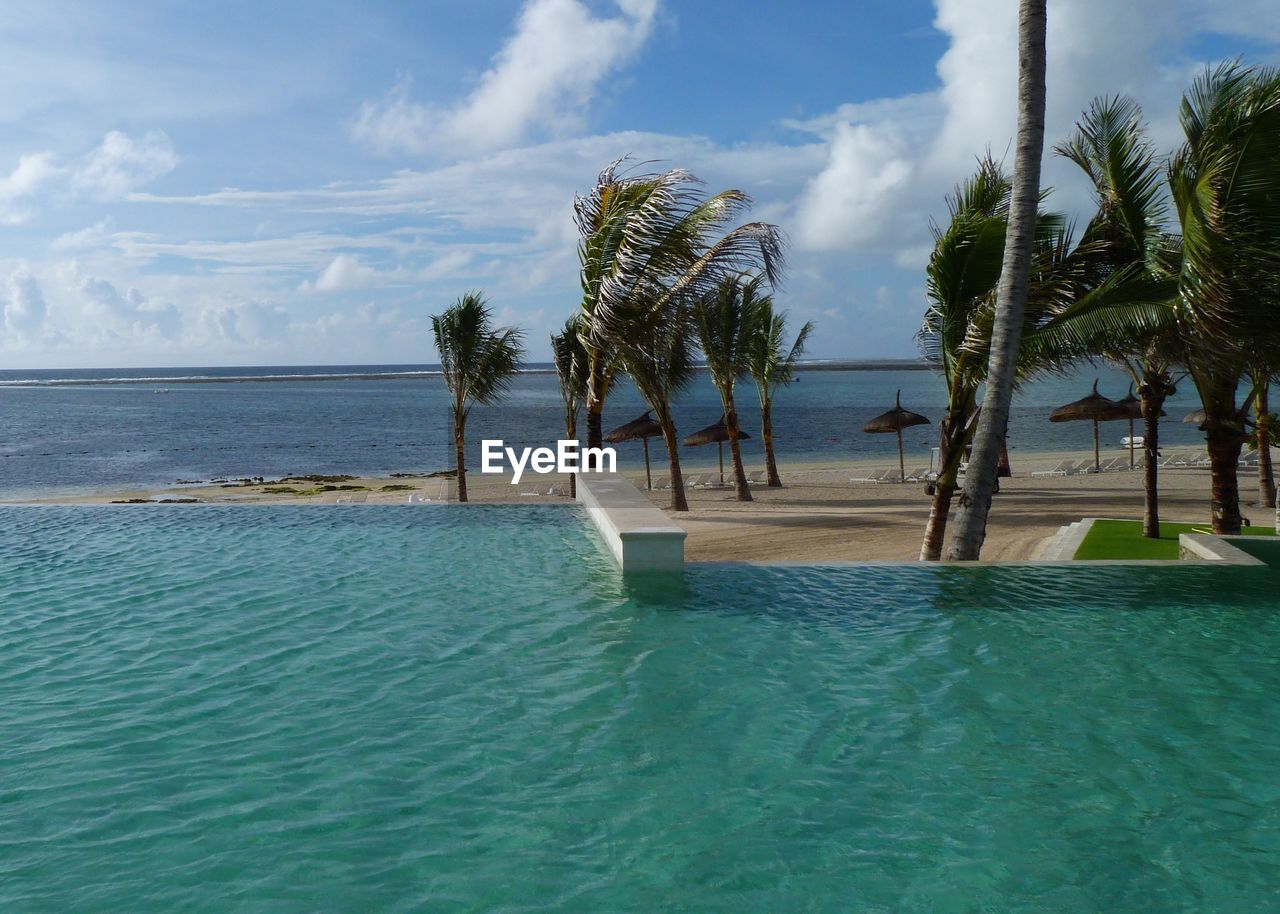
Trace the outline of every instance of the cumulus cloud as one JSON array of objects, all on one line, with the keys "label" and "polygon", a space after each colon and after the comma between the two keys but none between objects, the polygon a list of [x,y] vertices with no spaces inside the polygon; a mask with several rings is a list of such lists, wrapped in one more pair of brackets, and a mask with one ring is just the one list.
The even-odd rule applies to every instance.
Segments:
[{"label": "cumulus cloud", "polygon": [[134,138],[120,131],[112,131],[106,134],[101,144],[83,159],[75,171],[71,181],[74,187],[101,199],[117,199],[173,170],[177,166],[178,158],[169,137],[161,130],[150,130],[140,138]]},{"label": "cumulus cloud", "polygon": [[20,267],[11,274],[7,282],[8,298],[4,306],[4,323],[6,328],[22,340],[31,340],[39,337],[44,332],[48,309],[38,281],[34,275],[25,267]]},{"label": "cumulus cloud", "polygon": [[33,196],[60,175],[62,170],[56,163],[55,155],[48,152],[23,154],[12,172],[0,178],[0,221],[10,224],[22,223],[31,217],[31,211],[25,204]]},{"label": "cumulus cloud", "polygon": [[202,344],[236,343],[257,346],[274,343],[286,338],[289,325],[289,314],[284,308],[264,301],[253,300],[243,302],[207,307],[201,310],[196,323],[196,338]]},{"label": "cumulus cloud", "polygon": [[915,166],[903,138],[888,130],[879,130],[863,125],[840,124],[831,143],[829,164],[811,181],[799,205],[798,241],[810,250],[837,250],[860,244],[879,235],[885,218],[891,216],[894,197],[910,182]]},{"label": "cumulus cloud", "polygon": [[434,109],[411,100],[409,83],[403,80],[381,101],[364,103],[353,129],[354,137],[381,152],[424,153],[446,151],[474,152],[512,145],[532,134],[560,132],[577,126],[602,79],[634,56],[651,33],[658,0],[616,0],[620,16],[597,18],[581,0],[528,0],[517,22],[515,31],[465,101],[451,109]]},{"label": "cumulus cloud", "polygon": [[86,307],[84,316],[94,323],[88,330],[110,337],[150,337],[162,340],[177,340],[182,330],[182,316],[173,304],[150,300],[137,289],[130,287],[122,294],[114,284],[104,279],[86,276],[79,281],[78,290]]},{"label": "cumulus cloud", "polygon": [[370,285],[376,281],[378,274],[376,270],[362,262],[358,257],[346,253],[336,255],[314,281],[304,281],[300,286],[300,291],[313,291],[325,293],[346,291],[355,288]]},{"label": "cumulus cloud", "polygon": [[[827,139],[827,163],[809,182],[796,207],[794,234],[802,248],[816,251],[837,250],[891,253],[897,262],[914,266],[927,239],[928,214],[941,211],[943,195],[973,169],[976,158],[990,150],[999,160],[1011,149],[1016,115],[1016,19],[1005,0],[937,0],[935,26],[949,37],[948,48],[936,65],[941,86],[934,92],[844,105],[829,115],[789,125]],[[1093,96],[1123,92],[1133,94],[1149,113],[1154,140],[1166,147],[1176,140],[1176,100],[1199,65],[1168,68],[1159,59],[1183,42],[1192,5],[1149,0],[1118,4],[1110,0],[1052,0],[1049,7],[1047,146],[1066,134]],[[1048,155],[1045,183],[1068,185],[1054,200],[1054,205],[1069,209],[1086,204],[1076,173]]]}]

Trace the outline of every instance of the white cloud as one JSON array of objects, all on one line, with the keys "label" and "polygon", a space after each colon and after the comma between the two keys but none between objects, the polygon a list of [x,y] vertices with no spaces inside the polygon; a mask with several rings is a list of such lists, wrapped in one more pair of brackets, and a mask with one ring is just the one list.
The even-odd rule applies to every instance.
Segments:
[{"label": "white cloud", "polygon": [[894,215],[894,199],[910,180],[915,168],[903,138],[890,129],[878,129],[863,125],[840,124],[831,143],[828,166],[811,181],[799,205],[797,241],[808,250],[840,250],[859,245],[884,234],[883,222]]},{"label": "white cloud", "polygon": [[172,171],[177,165],[178,157],[167,135],[162,130],[150,130],[138,140],[120,131],[112,131],[106,134],[100,146],[87,156],[77,168],[72,179],[73,186],[100,199],[118,199],[145,184]]},{"label": "white cloud", "polygon": [[22,204],[60,175],[62,170],[57,166],[55,157],[49,152],[23,154],[10,175],[0,177],[0,221],[10,224],[25,222],[31,215],[31,211]]},{"label": "white cloud", "polygon": [[204,307],[197,318],[195,336],[197,341],[205,346],[225,343],[244,344],[256,347],[275,343],[286,338],[290,321],[288,313],[284,308],[264,301],[253,300],[245,302]]},{"label": "white cloud", "polygon": [[466,100],[450,110],[436,110],[411,100],[408,82],[403,80],[380,102],[365,102],[353,129],[354,137],[380,152],[423,153],[449,151],[484,151],[512,145],[532,134],[557,134],[578,126],[602,79],[634,56],[651,33],[658,0],[617,0],[621,16],[597,19],[581,0],[528,0],[520,15],[514,32]]},{"label": "white cloud", "polygon": [[3,308],[5,328],[25,341],[37,338],[43,333],[48,311],[38,280],[27,268],[21,267],[8,276],[8,299]]},{"label": "white cloud", "polygon": [[84,314],[93,324],[87,329],[103,336],[115,338],[125,337],[175,340],[180,337],[182,329],[182,316],[173,304],[150,300],[137,289],[130,286],[123,295],[111,282],[104,279],[87,276],[80,280],[78,290],[85,305]]},{"label": "white cloud", "polygon": [[[944,195],[974,168],[975,160],[989,150],[999,160],[1011,150],[1016,112],[1016,20],[1006,0],[936,0],[936,27],[949,37],[949,46],[936,65],[941,85],[935,92],[844,105],[828,115],[786,125],[825,138],[829,157],[822,171],[811,178],[795,209],[794,234],[801,249],[889,254],[902,267],[919,265],[919,252],[928,245],[928,215],[942,212]],[[1110,0],[1053,0],[1049,8],[1046,149],[1067,133],[1093,97],[1123,92],[1133,94],[1148,113],[1156,144],[1167,148],[1177,141],[1176,104],[1180,93],[1203,64],[1163,67],[1160,60],[1182,44],[1193,5],[1144,0],[1118,4]],[[1050,154],[1046,156],[1045,183],[1060,188],[1051,205],[1071,211],[1088,204],[1077,172]]]},{"label": "white cloud", "polygon": [[377,271],[362,262],[358,257],[348,254],[337,254],[313,282],[303,282],[300,287],[300,291],[313,291],[325,293],[344,291],[373,284],[378,276]]},{"label": "white cloud", "polygon": [[76,231],[64,233],[52,241],[49,246],[49,251],[57,253],[72,253],[101,247],[108,242],[111,220],[103,219],[92,225]]}]

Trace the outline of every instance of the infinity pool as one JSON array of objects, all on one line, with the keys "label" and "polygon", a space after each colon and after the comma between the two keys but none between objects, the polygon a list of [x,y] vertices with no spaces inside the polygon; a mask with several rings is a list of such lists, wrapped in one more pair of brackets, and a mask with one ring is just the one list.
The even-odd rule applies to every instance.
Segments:
[{"label": "infinity pool", "polygon": [[1262,911],[1280,907],[1280,600],[1275,571],[1167,568],[690,567],[683,587],[626,590],[574,511],[557,507],[0,508],[0,912],[726,911]]}]

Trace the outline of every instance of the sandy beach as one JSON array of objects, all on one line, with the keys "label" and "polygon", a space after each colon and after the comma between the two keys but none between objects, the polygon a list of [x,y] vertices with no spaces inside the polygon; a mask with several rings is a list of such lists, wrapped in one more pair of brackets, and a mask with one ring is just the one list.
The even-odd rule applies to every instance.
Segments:
[{"label": "sandy beach", "polygon": [[[930,504],[922,483],[851,483],[885,464],[882,460],[784,464],[781,469],[783,488],[752,486],[753,502],[738,502],[731,488],[689,488],[689,513],[669,515],[689,532],[686,551],[688,561],[896,561],[916,559]],[[992,514],[983,559],[1022,560],[1034,558],[1045,541],[1062,526],[1087,516],[1141,517],[1142,473],[1125,469],[1096,475],[1036,475],[1066,459],[1085,460],[1092,456],[1084,451],[1015,456],[1014,477],[1003,481]],[[100,504],[133,502],[153,507],[166,498],[217,504],[443,504],[454,501],[453,481],[439,476],[268,479],[259,484],[221,483],[31,499],[28,504]],[[508,477],[471,474],[467,474],[471,503],[567,503],[567,478],[527,475],[514,487]],[[1209,470],[1182,466],[1161,470],[1162,520],[1203,523],[1208,521]],[[1241,469],[1242,512],[1255,524],[1271,525],[1274,513],[1258,507],[1255,472]],[[707,477],[714,466],[689,464],[685,475]],[[665,509],[670,494],[654,490],[652,500]],[[644,474],[626,473],[643,488]]]}]

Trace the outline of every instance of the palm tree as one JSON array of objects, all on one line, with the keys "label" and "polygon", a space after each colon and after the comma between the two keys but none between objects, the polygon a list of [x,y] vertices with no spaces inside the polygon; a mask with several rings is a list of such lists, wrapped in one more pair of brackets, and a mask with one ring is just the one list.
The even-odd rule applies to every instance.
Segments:
[{"label": "palm tree", "polygon": [[621,365],[645,399],[662,429],[670,463],[672,510],[684,512],[688,509],[679,457],[679,440],[672,412],[672,402],[676,395],[688,386],[695,374],[693,354],[689,341],[693,335],[693,323],[690,308],[680,301],[676,307],[661,315],[653,314],[644,322],[633,327],[626,343],[619,350]]},{"label": "palm tree", "polygon": [[[939,470],[931,486],[933,501],[921,551],[921,560],[939,560],[962,459],[976,431],[979,412],[977,398],[989,364],[997,287],[1000,281],[1011,188],[1006,174],[989,158],[981,159],[976,173],[946,199],[951,219],[945,229],[934,224],[935,245],[926,272],[926,297],[930,303],[917,338],[925,359],[936,367],[947,386],[948,406],[940,423]],[[1017,367],[1019,378],[1062,368],[1079,356],[1079,345],[1038,340],[1043,327],[1052,327],[1052,319],[1077,298],[1092,302],[1099,296],[1114,297],[1114,286],[1108,285],[1087,292],[1091,246],[1073,246],[1071,227],[1060,214],[1039,214],[1032,254],[1032,279],[1023,316],[1025,341]]]},{"label": "palm tree", "polygon": [[742,224],[715,240],[717,233],[738,220],[750,205],[749,196],[733,188],[707,197],[696,177],[678,168],[659,174],[622,175],[623,159],[604,168],[591,191],[574,199],[575,219],[580,236],[582,338],[589,355],[587,410],[587,445],[596,448],[603,444],[602,412],[609,384],[610,351],[621,347],[635,327],[647,324],[649,312],[675,308],[679,297],[707,293],[725,273],[762,269],[772,284],[777,281],[782,263],[783,239],[777,227],[759,222]]},{"label": "palm tree", "polygon": [[[988,158],[980,160],[977,172],[946,199],[951,219],[945,229],[934,224],[935,246],[926,269],[926,294],[929,306],[917,338],[925,359],[936,367],[946,384],[948,405],[940,425],[938,474],[931,486],[933,501],[921,550],[921,560],[940,559],[961,460],[976,431],[979,414],[977,395],[986,377],[995,316],[994,302],[1001,274],[1011,189],[1007,176]],[[1081,316],[1063,325],[1063,316],[1078,311],[1090,314],[1088,322],[1109,330],[1116,322],[1114,313],[1138,313],[1137,302],[1149,303],[1156,294],[1168,298],[1168,283],[1153,291],[1149,282],[1136,282],[1130,271],[1118,271],[1098,281],[1097,241],[1074,243],[1070,223],[1059,213],[1039,213],[1033,249],[1015,384],[1045,372],[1057,372],[1096,352],[1097,335]]]},{"label": "palm tree", "polygon": [[1270,413],[1269,391],[1274,372],[1265,362],[1254,363],[1250,370],[1250,379],[1255,392],[1254,413],[1255,437],[1254,442],[1258,455],[1259,507],[1277,508],[1277,492],[1270,451],[1274,437],[1273,424],[1276,418]]},{"label": "palm tree", "polygon": [[[550,339],[554,365],[565,410],[565,434],[567,440],[577,440],[577,420],[582,405],[586,398],[589,355],[579,336],[579,320],[575,317],[567,320],[561,333],[551,335]],[[576,497],[576,474],[570,474],[570,495]]]},{"label": "palm tree", "polygon": [[805,322],[789,349],[785,346],[786,326],[786,313],[775,313],[773,295],[756,295],[747,311],[746,321],[748,325],[746,352],[746,369],[756,383],[761,413],[761,429],[766,465],[768,486],[781,487],[773,443],[772,408],[776,390],[794,380],[795,366],[804,352],[807,339],[813,328],[812,322]]},{"label": "palm tree", "polygon": [[[1097,209],[1082,238],[1098,243],[1097,263],[1101,277],[1128,270],[1155,283],[1166,282],[1169,300],[1175,292],[1171,280],[1181,254],[1175,241],[1166,232],[1167,205],[1160,168],[1151,144],[1146,138],[1140,107],[1130,98],[1094,99],[1071,137],[1053,149],[1079,166],[1092,183]],[[1108,360],[1122,365],[1135,381],[1144,421],[1144,537],[1159,538],[1158,473],[1159,420],[1165,400],[1176,392],[1174,369],[1181,356],[1181,344],[1171,308],[1165,307],[1161,313],[1139,310],[1111,314],[1112,320],[1093,321],[1075,332],[1093,333],[1093,342],[1087,346]]]},{"label": "palm tree", "polygon": [[476,404],[489,405],[501,399],[518,371],[523,353],[520,330],[508,327],[492,328],[490,311],[481,292],[468,292],[441,314],[431,316],[432,327],[446,385],[451,395],[458,494],[459,502],[467,502],[465,458],[465,425],[471,408]]},{"label": "palm tree", "polygon": [[933,484],[931,509],[921,550],[920,560],[940,559],[961,459],[973,433],[977,397],[982,377],[982,364],[978,348],[965,343],[974,336],[975,317],[993,293],[999,280],[1008,210],[1009,180],[990,158],[981,160],[974,176],[956,188],[947,201],[950,219],[946,229],[932,225],[935,243],[926,271],[926,294],[929,306],[917,338],[925,358],[939,370],[947,388],[948,402],[940,427],[938,474]]},{"label": "palm tree", "polygon": [[714,290],[698,298],[693,305],[692,312],[701,347],[712,381],[721,397],[724,421],[728,434],[734,473],[736,494],[739,501],[751,501],[752,497],[742,461],[740,441],[740,428],[734,397],[735,382],[747,371],[747,359],[751,328],[749,313],[764,281],[763,276],[725,276]]},{"label": "palm tree", "polygon": [[1211,470],[1212,527],[1216,534],[1240,533],[1242,521],[1239,502],[1238,463],[1256,387],[1237,403],[1236,391],[1246,372],[1253,348],[1276,343],[1279,325],[1276,303],[1280,294],[1280,138],[1280,72],[1228,63],[1205,72],[1183,96],[1180,115],[1185,141],[1169,162],[1169,183],[1182,238],[1182,255],[1178,272],[1177,319],[1186,350],[1187,366],[1206,413],[1205,430]]},{"label": "palm tree", "polygon": [[997,468],[1001,443],[1005,437],[1023,327],[1032,253],[1038,225],[1037,211],[1040,195],[1040,172],[1044,133],[1046,52],[1046,0],[1019,0],[1019,66],[1018,119],[1012,192],[986,379],[986,390],[948,558],[955,560],[977,560],[985,537],[986,522],[997,480]]}]

